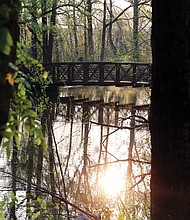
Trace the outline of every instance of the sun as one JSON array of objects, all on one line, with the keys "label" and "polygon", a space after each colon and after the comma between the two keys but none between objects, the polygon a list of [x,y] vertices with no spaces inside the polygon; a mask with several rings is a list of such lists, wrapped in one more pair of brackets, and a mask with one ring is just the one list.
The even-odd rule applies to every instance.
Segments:
[{"label": "sun", "polygon": [[115,168],[109,168],[111,169],[107,169],[104,175],[101,176],[99,180],[99,184],[102,189],[108,196],[112,196],[114,197],[118,195],[121,192],[122,188],[122,180],[120,172]]}]

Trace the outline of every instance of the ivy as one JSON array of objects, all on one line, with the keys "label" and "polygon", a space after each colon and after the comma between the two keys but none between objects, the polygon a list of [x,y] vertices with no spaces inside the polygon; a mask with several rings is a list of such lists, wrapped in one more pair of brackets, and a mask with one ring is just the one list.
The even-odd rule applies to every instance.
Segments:
[{"label": "ivy", "polygon": [[12,10],[11,9],[11,8],[7,6],[9,5],[3,4],[0,7],[0,39],[0,52],[1,52],[6,55],[9,55],[11,51],[11,47],[13,46],[13,40],[9,30],[6,26],[10,19],[10,14]]},{"label": "ivy", "polygon": [[32,219],[34,220],[38,218],[40,215],[40,211],[39,211],[34,214]]},{"label": "ivy", "polygon": [[[11,67],[15,72],[14,76],[8,73],[6,79],[13,87],[13,91],[9,114],[9,120],[7,124],[3,128],[0,132],[3,137],[4,137],[2,146],[6,151],[8,157],[10,157],[12,149],[11,144],[14,136],[18,150],[20,147],[20,136],[25,136],[26,139],[29,135],[34,137],[34,144],[38,146],[41,145],[45,149],[47,148],[39,119],[40,117],[47,108],[49,100],[46,94],[46,90],[50,82],[51,82],[48,76],[48,72],[44,70],[43,66],[35,59],[31,58],[28,54],[24,52],[25,45],[18,43],[17,57],[17,66],[11,64]],[[37,98],[37,103],[35,103],[36,93],[34,96],[34,85],[38,84],[39,90],[39,95]],[[25,66],[29,72],[25,73],[19,70],[18,66]],[[24,128],[24,133],[19,130],[20,127]]]},{"label": "ivy", "polygon": [[[30,97],[31,92],[30,89],[31,88],[29,84],[26,79],[26,78],[23,77],[23,73],[19,71],[17,71],[14,76],[14,85],[12,101],[11,103],[9,116],[9,120],[5,128],[1,133],[4,138],[2,147],[6,149],[7,155],[9,158],[11,153],[11,147],[12,139],[14,136],[18,150],[19,148],[19,143],[20,145],[19,136],[22,136],[20,135],[27,137],[31,134],[34,138],[34,143],[39,146],[40,144],[45,149],[47,148],[40,124],[38,120],[37,119],[37,113],[35,109],[33,109],[33,105],[32,101]],[[18,128],[22,126],[24,128],[24,132],[20,132]]]}]

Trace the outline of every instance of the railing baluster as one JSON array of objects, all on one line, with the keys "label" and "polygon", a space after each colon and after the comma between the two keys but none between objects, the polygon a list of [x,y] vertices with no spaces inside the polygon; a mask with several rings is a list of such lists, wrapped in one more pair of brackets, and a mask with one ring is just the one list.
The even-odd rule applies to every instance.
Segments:
[{"label": "railing baluster", "polygon": [[67,63],[67,75],[68,83],[70,84],[72,81],[72,68],[70,67],[72,67],[70,63]]},{"label": "railing baluster", "polygon": [[90,63],[85,63],[87,62],[83,63],[83,81],[85,85],[88,83],[89,77],[89,67]]}]

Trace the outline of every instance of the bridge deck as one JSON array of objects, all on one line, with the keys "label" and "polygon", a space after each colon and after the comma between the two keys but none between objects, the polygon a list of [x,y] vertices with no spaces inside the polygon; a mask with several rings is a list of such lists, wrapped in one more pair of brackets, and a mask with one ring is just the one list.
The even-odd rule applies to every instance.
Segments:
[{"label": "bridge deck", "polygon": [[45,68],[50,74],[52,78],[53,84],[62,86],[83,85],[98,85],[107,86],[111,85],[120,86],[131,86],[135,87],[140,86],[151,86],[151,63],[123,62],[63,62],[61,63],[47,63],[43,64]]}]

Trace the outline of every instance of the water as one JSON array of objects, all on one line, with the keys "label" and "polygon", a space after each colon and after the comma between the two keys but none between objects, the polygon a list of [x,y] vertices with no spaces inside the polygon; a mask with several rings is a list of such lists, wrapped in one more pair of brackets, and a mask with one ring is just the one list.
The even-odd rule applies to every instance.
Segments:
[{"label": "water", "polygon": [[[122,87],[118,88],[114,87],[80,87],[74,88],[62,88],[60,91],[60,97],[71,96],[78,98],[89,98],[89,100],[103,100],[104,104],[118,101],[117,105],[124,104],[116,111],[116,104],[107,105],[103,105],[103,109],[100,110],[99,105],[93,105],[89,108],[87,113],[83,113],[83,105],[79,102],[75,107],[74,112],[70,115],[70,119],[66,121],[67,109],[66,104],[60,104],[58,114],[53,123],[53,128],[55,137],[54,150],[55,163],[57,167],[56,176],[57,181],[59,181],[60,187],[63,187],[61,169],[64,174],[64,179],[67,189],[67,198],[82,209],[86,210],[90,210],[103,218],[107,217],[111,219],[122,219],[122,215],[132,220],[134,216],[139,219],[149,219],[149,198],[150,188],[149,184],[150,178],[150,137],[146,122],[135,131],[132,146],[132,155],[129,155],[130,141],[131,131],[128,129],[131,125],[131,108],[129,103],[135,103],[135,105],[149,104],[149,95],[150,91],[146,88],[135,88],[137,89]],[[11,178],[6,176],[1,172],[1,177],[0,187],[1,197],[7,194],[4,186],[10,186]],[[1,149],[1,167],[8,167],[7,162],[10,163]],[[135,114],[148,119],[148,110],[137,110]],[[44,169],[48,169],[47,154],[44,159]],[[19,208],[17,214],[24,216],[24,208]],[[46,179],[46,171],[44,170],[43,180],[44,186],[47,185]],[[18,190],[17,195],[25,196],[25,191]],[[56,152],[56,146],[60,157],[58,159]],[[129,170],[129,164],[132,164],[132,171]],[[139,117],[135,118],[142,121],[143,119]],[[103,113],[103,119],[99,116]],[[62,162],[60,168],[59,159]],[[25,203],[22,203],[22,207],[25,207]],[[135,124],[140,125],[140,121]],[[130,175],[126,173],[130,171]],[[130,182],[126,177],[130,178]]]}]

